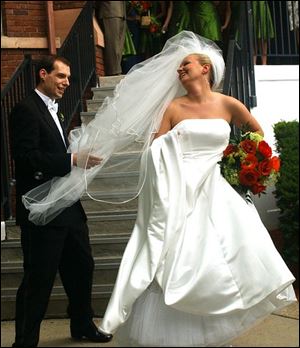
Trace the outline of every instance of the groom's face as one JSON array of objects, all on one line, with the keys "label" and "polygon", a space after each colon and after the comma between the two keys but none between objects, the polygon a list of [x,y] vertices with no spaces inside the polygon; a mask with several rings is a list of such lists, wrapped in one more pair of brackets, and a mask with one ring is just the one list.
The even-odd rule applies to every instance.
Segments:
[{"label": "groom's face", "polygon": [[61,61],[56,60],[53,65],[54,69],[49,73],[44,69],[41,69],[40,73],[41,81],[41,88],[43,93],[52,99],[61,99],[66,89],[70,85],[69,79],[71,75],[70,72],[70,67]]}]

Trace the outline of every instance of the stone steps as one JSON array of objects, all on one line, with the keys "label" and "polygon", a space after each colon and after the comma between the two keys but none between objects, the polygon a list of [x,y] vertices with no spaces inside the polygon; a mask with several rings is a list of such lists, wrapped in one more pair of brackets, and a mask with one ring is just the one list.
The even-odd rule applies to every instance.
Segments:
[{"label": "stone steps", "polygon": [[[122,253],[118,255],[94,256],[95,267],[94,274],[94,284],[102,285],[113,284],[115,281],[118,269],[122,255]],[[2,285],[1,294],[5,293],[6,289],[15,289],[15,293],[21,282],[23,275],[23,263],[22,259],[12,261],[1,261],[1,287]],[[58,273],[55,282],[55,286],[62,285],[59,274]]]},{"label": "stone steps", "polygon": [[[66,318],[67,314],[66,310],[68,303],[63,286],[54,286],[51,294],[45,318]],[[114,283],[110,284],[104,285],[93,285],[92,292],[92,307],[94,311],[95,317],[103,317],[109,298],[110,298]],[[1,320],[14,320],[15,316],[15,303],[16,289],[12,288],[13,289],[8,288],[1,292]]]},{"label": "stone steps", "polygon": [[[119,154],[114,154],[107,164],[115,169],[115,172],[107,173],[103,170],[92,182],[89,187],[94,192],[94,197],[106,202],[98,202],[93,200],[85,193],[81,199],[84,208],[87,214],[91,246],[95,264],[93,283],[92,299],[95,316],[101,317],[104,313],[114,285],[123,252],[130,237],[136,219],[137,205],[137,197],[124,204],[112,204],[107,202],[121,200],[125,201],[135,196],[135,192],[128,188],[138,181],[139,161],[135,161],[134,165],[122,170],[117,166],[121,159],[132,159],[136,158],[144,144],[136,143],[124,149]],[[15,220],[6,221],[6,239],[1,244],[1,320],[12,320],[15,316],[15,302],[16,292],[21,282],[23,274],[23,266],[19,227],[15,225]],[[88,111],[81,113],[82,122],[87,124],[95,115],[96,111],[107,96],[112,96],[115,86],[124,76],[100,77],[100,87],[92,88],[93,99],[87,102]],[[67,298],[61,283],[59,274],[57,274],[45,318],[61,318],[66,317]]]},{"label": "stone steps", "polygon": [[[107,233],[102,235],[96,234],[90,235],[90,243],[92,248],[92,252],[94,257],[107,256],[117,256],[122,255],[127,243],[131,233]],[[1,248],[1,264],[8,262],[22,261],[23,257],[22,249],[20,240],[14,239],[16,240],[9,240],[4,243]]]},{"label": "stone steps", "polygon": [[[103,211],[99,212],[97,208],[94,212],[87,212],[89,230],[90,236],[96,235],[100,235],[104,236],[107,234],[111,236],[113,234],[126,234],[131,233],[136,219],[136,210],[108,211]],[[19,240],[20,236],[20,227],[15,224],[15,220],[6,221],[6,240],[1,243],[4,248],[6,241]],[[98,203],[96,202],[96,208]]]},{"label": "stone steps", "polygon": [[[110,192],[104,193],[106,192],[99,192],[93,193],[93,198],[100,200],[101,201],[95,201],[85,194],[81,199],[81,202],[87,214],[93,214],[99,211],[103,211],[111,213],[124,213],[128,211],[136,211],[138,203],[138,198],[131,199],[136,196],[136,192],[129,191],[127,192],[113,192],[115,193]],[[120,204],[112,204],[111,201],[115,202],[118,200],[126,201],[129,200],[128,202]]]}]

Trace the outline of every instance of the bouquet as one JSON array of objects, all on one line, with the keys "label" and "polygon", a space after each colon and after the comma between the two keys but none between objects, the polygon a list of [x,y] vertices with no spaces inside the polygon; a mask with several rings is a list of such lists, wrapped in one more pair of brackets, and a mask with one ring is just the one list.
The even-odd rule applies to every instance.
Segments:
[{"label": "bouquet", "polygon": [[147,12],[150,8],[152,4],[151,5],[151,1],[130,1],[130,3],[131,7],[135,9],[138,14],[143,14]]},{"label": "bouquet", "polygon": [[255,195],[265,194],[267,186],[275,184],[279,176],[280,164],[280,159],[276,156],[272,156],[272,150],[266,141],[264,141],[262,136],[257,133],[247,131],[249,132],[242,132],[238,135],[230,139],[229,144],[224,151],[222,159],[219,163],[220,164],[221,172],[224,177],[240,194],[244,194],[249,197],[249,192]]},{"label": "bouquet", "polygon": [[140,19],[142,28],[146,28],[151,34],[160,35],[161,24],[159,20],[154,16],[150,14],[150,9],[152,5],[151,1],[130,1],[131,8],[132,7],[141,17]]}]

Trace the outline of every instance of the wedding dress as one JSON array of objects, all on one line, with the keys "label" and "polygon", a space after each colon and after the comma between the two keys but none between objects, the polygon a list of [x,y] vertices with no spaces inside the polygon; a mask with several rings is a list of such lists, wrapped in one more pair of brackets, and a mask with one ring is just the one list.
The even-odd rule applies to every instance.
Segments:
[{"label": "wedding dress", "polygon": [[125,346],[219,346],[236,337],[260,319],[274,311],[297,300],[292,285],[294,278],[276,249],[253,204],[246,202],[228,183],[221,174],[218,163],[229,140],[230,126],[223,118],[210,119],[186,119],[177,124],[172,130],[154,140],[150,148],[143,156],[142,166],[147,168],[146,180],[139,198],[138,213],[136,223],[122,259],[113,293],[100,327],[103,332],[115,333],[116,340]]}]

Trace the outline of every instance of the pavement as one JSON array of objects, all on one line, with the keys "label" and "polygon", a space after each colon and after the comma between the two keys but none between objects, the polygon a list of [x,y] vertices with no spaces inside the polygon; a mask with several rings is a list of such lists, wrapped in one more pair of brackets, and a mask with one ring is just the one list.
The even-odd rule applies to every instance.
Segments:
[{"label": "pavement", "polygon": [[[234,347],[299,347],[299,302],[296,302],[270,315],[254,327],[230,343]],[[117,347],[116,342],[112,341],[108,343],[93,343],[86,341],[76,341],[70,338],[69,327],[69,319],[48,319],[42,321],[39,347],[113,347]],[[1,347],[10,347],[14,341],[14,321],[1,321]],[[95,318],[95,323],[99,325],[101,318]]]}]

